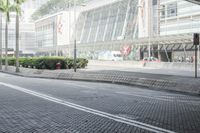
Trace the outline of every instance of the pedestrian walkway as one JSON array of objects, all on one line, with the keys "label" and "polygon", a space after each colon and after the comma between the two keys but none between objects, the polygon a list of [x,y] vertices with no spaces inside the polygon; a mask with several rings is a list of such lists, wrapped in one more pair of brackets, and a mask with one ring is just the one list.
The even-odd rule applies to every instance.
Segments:
[{"label": "pedestrian walkway", "polygon": [[91,69],[91,66],[85,69],[81,69],[76,72],[76,73],[71,70],[41,70],[26,68],[20,68],[20,73],[15,73],[15,67],[12,67],[10,65],[8,71],[1,71],[3,72],[17,75],[26,77],[45,78],[57,79],[68,80],[91,81],[94,82],[104,82],[120,84],[136,86],[145,87],[145,88],[162,90],[166,91],[174,91],[187,93],[196,94],[200,95],[200,78],[196,79],[191,77],[171,75],[159,74],[148,73],[136,71],[126,71],[114,69],[113,70],[109,69],[104,69],[102,66],[102,69],[96,67],[96,69]]},{"label": "pedestrian walkway", "polygon": [[[144,62],[140,61],[102,61],[90,60],[87,68],[86,71],[90,71],[107,70],[125,71],[132,72],[147,73],[154,74],[171,75],[189,77],[194,77],[194,69],[195,71],[194,65],[193,63],[175,62],[158,62],[160,63],[152,62],[146,62],[144,66]],[[200,76],[200,69],[199,68],[198,72]],[[199,67],[200,68],[200,64]]]}]

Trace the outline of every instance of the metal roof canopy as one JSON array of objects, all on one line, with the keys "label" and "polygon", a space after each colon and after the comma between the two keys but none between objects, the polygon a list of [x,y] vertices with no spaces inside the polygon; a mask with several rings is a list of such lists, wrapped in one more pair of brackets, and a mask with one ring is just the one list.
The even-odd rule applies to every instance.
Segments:
[{"label": "metal roof canopy", "polygon": [[[96,49],[94,50],[101,49],[108,49],[112,46],[114,48],[120,48],[125,45],[142,46],[154,45],[156,46],[161,45],[159,46],[166,45],[172,45],[189,44],[193,44],[193,35],[192,33],[190,34],[180,34],[176,35],[160,36],[156,36],[149,39],[148,37],[146,38],[142,38],[130,40],[120,40],[114,41],[98,42],[84,43],[86,44],[81,43],[77,43],[77,49],[86,49],[91,50]],[[73,44],[67,44],[69,45],[65,45],[57,46],[57,49],[61,50],[62,49],[66,49],[70,48],[71,49],[73,48]],[[52,48],[46,47],[42,48],[39,48],[38,52],[39,51],[52,51],[56,49],[56,47],[50,47]]]},{"label": "metal roof canopy", "polygon": [[200,6],[200,0],[185,0],[196,4],[199,4]]},{"label": "metal roof canopy", "polygon": [[189,43],[193,43],[193,34],[180,34],[176,35],[162,36],[153,37],[149,39],[148,37],[146,38],[142,38],[130,40],[111,41],[105,42],[95,42],[95,45],[94,42],[92,43],[78,44],[79,47],[88,47],[92,46],[91,47],[97,46],[101,45],[99,46],[106,45],[106,46],[113,45],[124,45],[128,44],[133,45],[140,45],[138,46],[146,45],[150,45],[148,44],[155,45],[163,45],[178,44]]}]

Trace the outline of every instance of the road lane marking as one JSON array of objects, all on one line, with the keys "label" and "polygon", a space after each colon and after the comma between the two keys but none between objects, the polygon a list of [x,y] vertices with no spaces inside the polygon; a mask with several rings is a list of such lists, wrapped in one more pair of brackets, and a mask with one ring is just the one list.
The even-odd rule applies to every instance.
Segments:
[{"label": "road lane marking", "polygon": [[166,101],[170,102],[168,101],[173,102],[176,100],[170,99],[166,99],[153,96],[149,95],[148,97],[148,95],[136,94],[124,92],[116,92],[114,93],[120,94],[132,96],[141,97],[149,99],[159,100]]},{"label": "road lane marking", "polygon": [[79,110],[96,115],[109,119],[115,121],[122,123],[124,123],[130,125],[146,130],[151,131],[157,133],[174,133],[176,132],[172,131],[158,127],[148,124],[133,120],[118,116],[104,112],[90,108],[76,104],[57,98],[41,93],[34,91],[18,86],[1,82],[0,81],[0,85],[2,85],[13,89],[16,90],[32,95],[49,101],[64,105],[75,109]]},{"label": "road lane marking", "polygon": [[91,86],[91,87],[85,85],[81,85],[72,83],[63,83],[66,85],[71,85],[73,87],[78,87],[86,89],[90,90],[88,89],[95,90],[96,90],[96,88]]},{"label": "road lane marking", "polygon": [[[164,101],[169,102],[177,102],[191,104],[195,105],[199,105],[200,103],[199,101],[195,101],[195,98],[194,100],[190,99],[192,100],[184,99],[179,99],[175,97],[161,96],[146,95],[135,93],[120,92],[115,92],[116,94],[120,94],[130,96],[141,97],[149,99]],[[196,100],[200,100],[198,99],[200,98],[196,99]]]}]

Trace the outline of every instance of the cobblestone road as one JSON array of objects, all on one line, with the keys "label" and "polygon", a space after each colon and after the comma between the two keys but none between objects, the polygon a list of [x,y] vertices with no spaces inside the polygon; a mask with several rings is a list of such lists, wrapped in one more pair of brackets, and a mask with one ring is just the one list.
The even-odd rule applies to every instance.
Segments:
[{"label": "cobblestone road", "polygon": [[101,83],[93,83],[43,79],[36,79],[13,76],[5,74],[0,74],[0,132],[11,133],[25,132],[24,133],[40,132],[65,133],[71,132],[84,133],[91,133],[93,132],[102,133],[106,132],[111,133],[131,133],[166,132],[195,133],[200,133],[200,97],[175,93],[148,90],[143,88],[132,87]]}]

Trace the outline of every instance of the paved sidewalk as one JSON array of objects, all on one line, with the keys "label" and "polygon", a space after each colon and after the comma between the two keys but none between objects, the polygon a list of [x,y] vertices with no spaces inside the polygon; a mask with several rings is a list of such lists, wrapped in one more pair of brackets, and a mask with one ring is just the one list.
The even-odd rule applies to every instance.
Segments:
[{"label": "paved sidewalk", "polygon": [[3,72],[27,77],[46,78],[56,79],[69,80],[89,81],[98,82],[104,82],[122,84],[135,86],[139,86],[152,89],[153,89],[182,92],[200,95],[200,78],[196,79],[189,77],[182,76],[168,75],[159,74],[145,73],[139,72],[125,71],[98,69],[100,70],[88,69],[83,69],[79,70],[75,73],[71,70],[41,70],[26,68],[20,68],[20,73],[15,73],[15,67],[13,67],[9,66],[9,70],[7,71],[1,71]]},{"label": "paved sidewalk", "polygon": [[[194,64],[190,63],[182,63],[162,62],[158,63],[154,62],[147,62],[145,66],[144,66],[143,62],[133,61],[98,61],[90,60],[87,67],[86,71],[90,71],[109,70],[124,71],[133,72],[146,73],[155,74],[170,75],[181,76],[194,77],[195,73],[194,72]],[[200,69],[198,69],[198,74],[200,74]],[[200,64],[199,67],[197,68],[200,68]]]},{"label": "paved sidewalk", "polygon": [[180,133],[200,133],[200,97],[184,94],[150,90],[146,89],[141,89],[140,87],[119,85],[114,84],[89,82],[76,81],[58,80],[22,77],[0,73],[0,108],[0,133],[25,133],[29,132],[40,133],[109,133],[149,133],[154,132],[161,133],[171,133],[175,132]]}]

